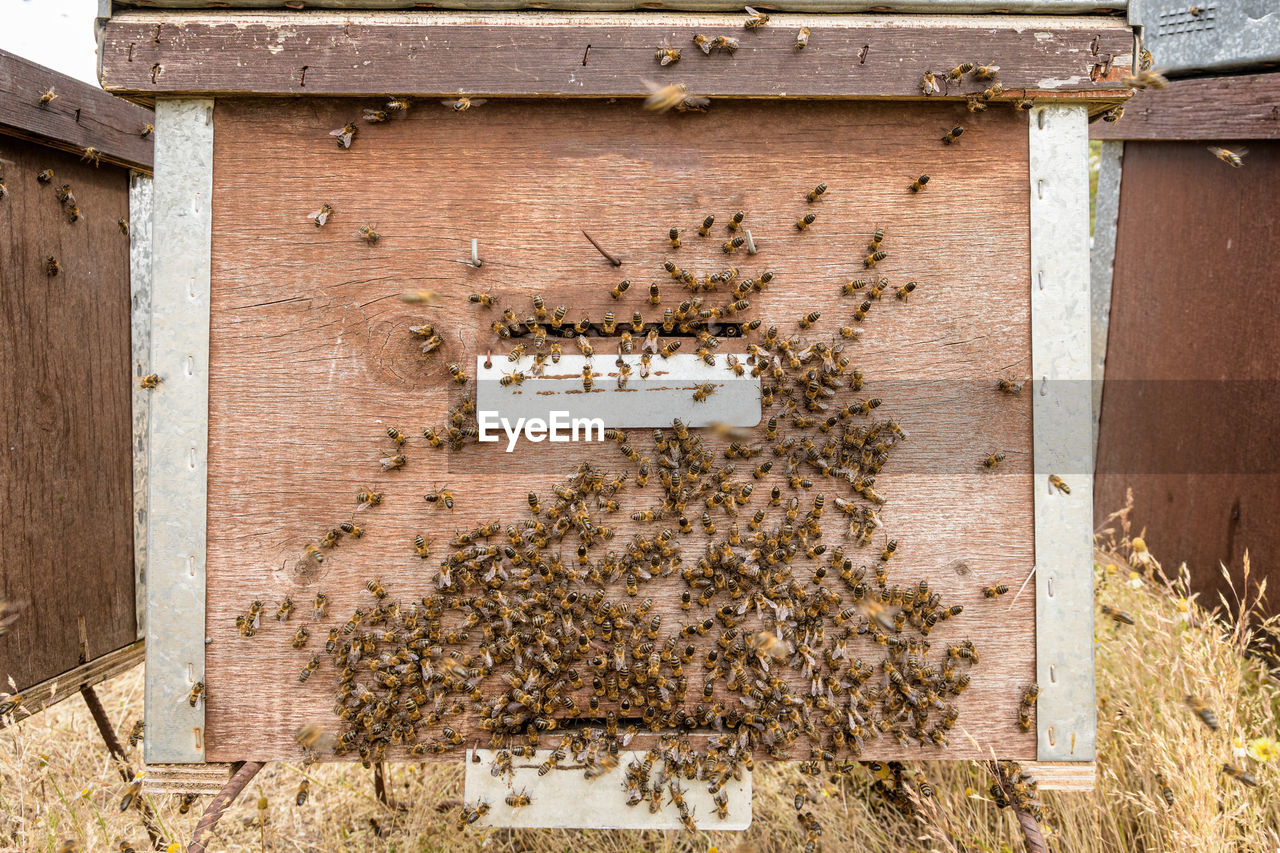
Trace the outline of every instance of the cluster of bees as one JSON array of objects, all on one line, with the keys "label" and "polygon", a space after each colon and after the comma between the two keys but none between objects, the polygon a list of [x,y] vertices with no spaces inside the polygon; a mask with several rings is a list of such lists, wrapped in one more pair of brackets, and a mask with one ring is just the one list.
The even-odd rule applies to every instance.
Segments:
[{"label": "cluster of bees", "polygon": [[[571,766],[591,779],[618,768],[622,749],[648,748],[623,770],[623,798],[630,806],[674,806],[688,829],[697,825],[683,794],[689,785],[706,785],[720,819],[727,815],[726,785],[761,756],[805,759],[801,770],[849,772],[869,744],[883,737],[902,747],[944,748],[960,714],[956,704],[981,658],[972,640],[932,641],[935,627],[962,614],[925,580],[901,581],[890,576],[899,543],[885,534],[876,480],[908,433],[893,419],[877,417],[882,400],[861,394],[864,378],[847,349],[859,324],[888,291],[906,303],[917,281],[891,291],[885,278],[854,279],[839,289],[862,303],[835,337],[808,339],[820,316],[816,311],[799,318],[794,334],[742,317],[776,277],[770,270],[748,277],[735,266],[708,275],[683,269],[669,258],[662,270],[685,293],[657,319],[579,318],[535,295],[525,317],[487,293],[471,293],[469,303],[498,315],[489,328],[512,362],[532,353],[531,374],[506,374],[505,385],[536,379],[569,338],[589,360],[607,342],[621,355],[640,350],[642,373],[689,342],[708,364],[760,378],[764,417],[760,427],[691,429],[676,418],[668,429],[605,431],[620,459],[582,461],[547,493],[528,492],[526,515],[459,530],[440,554],[419,534],[411,543],[417,556],[435,563],[428,586],[402,598],[370,578],[367,602],[331,622],[324,592],[313,600],[314,625],[293,631],[291,645],[306,656],[299,683],[331,665],[340,729],[333,738],[300,740],[308,760],[325,751],[373,764],[394,751],[414,756],[451,754],[482,737],[497,753],[490,772],[510,778],[514,760],[549,749],[538,775]],[[428,448],[458,450],[477,438],[474,397],[469,395],[421,433]],[[695,233],[722,256],[744,247],[744,211],[728,217],[726,242],[712,237],[715,215],[706,215]],[[319,564],[344,535],[359,539],[365,531],[347,522],[306,547],[302,563]],[[430,363],[447,347],[432,323],[408,331]],[[393,425],[382,471],[404,468],[409,435]],[[256,635],[267,609],[259,599],[236,619],[241,636]],[[908,803],[900,764],[880,784],[890,802]],[[862,265],[869,271],[888,257],[882,229],[872,236]],[[356,494],[357,509],[375,511],[383,494],[367,486]],[[433,506],[452,511],[453,491],[439,487],[423,496]],[[479,821],[491,804],[465,804],[459,824]],[[739,355],[716,358],[724,339],[743,337]],[[800,815],[812,850],[821,827],[806,811]],[[1035,686],[1025,693],[1018,720],[1029,727]],[[469,380],[459,363],[446,362],[446,373],[461,387]],[[643,297],[652,310],[664,302],[656,282]],[[297,609],[287,598],[273,614],[288,623]],[[814,206],[829,192],[825,182],[803,195]],[[629,279],[610,289],[615,302],[632,293]],[[527,806],[532,796],[512,790],[508,806]],[[673,251],[683,246],[680,227],[665,232]],[[813,208],[795,224],[801,233],[818,219]],[[1016,395],[1021,384],[1004,379],[997,391]],[[1009,590],[998,583],[982,590],[992,600]],[[597,376],[588,362],[584,388]],[[320,227],[332,208],[312,217]]]}]

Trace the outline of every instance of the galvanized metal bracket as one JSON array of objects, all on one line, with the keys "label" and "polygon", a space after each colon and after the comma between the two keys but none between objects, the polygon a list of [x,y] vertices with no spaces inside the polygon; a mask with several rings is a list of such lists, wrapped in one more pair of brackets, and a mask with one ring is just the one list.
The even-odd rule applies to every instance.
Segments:
[{"label": "galvanized metal bracket", "polygon": [[[1093,646],[1092,493],[1092,410],[1090,349],[1089,204],[1087,106],[1053,105],[1033,108],[1029,116],[1030,235],[1031,283],[1037,681],[1041,690],[1037,705],[1038,759],[1042,761],[1092,761],[1095,755],[1096,713]],[[1059,476],[1070,492],[1053,487],[1050,476]]]},{"label": "galvanized metal bracket", "polygon": [[[514,828],[671,829],[683,828],[680,816],[666,788],[659,788],[664,797],[662,806],[653,814],[646,803],[626,806],[624,792],[627,766],[645,762],[644,751],[620,751],[617,766],[590,779],[584,777],[585,766],[569,763],[540,776],[538,769],[552,752],[540,749],[532,758],[514,759],[511,772],[492,775],[496,751],[468,748],[464,779],[464,796],[469,805],[484,800],[490,807],[486,815],[479,818],[476,825]],[[722,789],[727,798],[727,813],[721,818],[705,783],[687,783],[682,792],[698,830],[746,830],[752,822],[752,775],[744,769],[740,779],[731,779]],[[530,794],[530,803],[514,806],[507,802],[508,795]]]},{"label": "galvanized metal bracket", "polygon": [[1152,51],[1161,70],[1181,75],[1191,72],[1221,72],[1229,70],[1259,70],[1280,61],[1280,6],[1272,0],[1202,0],[1194,4],[1181,0],[1130,0],[1128,14],[1130,23],[1140,30],[1144,47]]},{"label": "galvanized metal bracket", "polygon": [[[130,172],[129,217],[131,322],[131,358],[134,379],[151,374],[151,307],[153,178],[136,170]],[[133,455],[133,505],[135,600],[138,639],[143,639],[145,630],[148,497],[149,404],[151,392],[140,387],[135,380],[132,393]]]},{"label": "galvanized metal bracket", "polygon": [[204,761],[204,703],[187,701],[193,684],[204,680],[206,527],[210,292],[210,257],[213,133],[213,101],[205,99],[158,99],[155,112],[156,133],[151,308],[151,369],[163,380],[149,397],[148,454],[145,718],[145,762],[149,763],[199,763]]},{"label": "galvanized metal bracket", "polygon": [[1092,451],[1096,465],[1102,392],[1108,339],[1113,273],[1119,210],[1121,176],[1124,142],[1103,141],[1101,149],[1090,260],[1092,331],[1091,355],[1092,359],[1092,406],[1093,410]]}]

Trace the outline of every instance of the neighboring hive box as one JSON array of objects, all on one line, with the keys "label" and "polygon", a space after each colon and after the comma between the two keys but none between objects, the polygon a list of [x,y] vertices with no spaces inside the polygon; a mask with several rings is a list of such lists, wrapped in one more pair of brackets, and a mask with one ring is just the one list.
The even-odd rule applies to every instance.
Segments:
[{"label": "neighboring hive box", "polygon": [[130,350],[131,279],[146,251],[151,141],[142,135],[153,114],[67,77],[0,51],[0,303],[6,331],[0,338],[0,431],[6,448],[0,481],[0,510],[6,530],[0,538],[0,623],[0,688],[20,695],[10,711],[20,718],[140,661],[141,599],[135,574]]},{"label": "neighboring hive box", "polygon": [[[461,744],[488,743],[492,725],[471,707],[472,684],[486,709],[508,688],[512,652],[502,638],[589,630],[588,653],[566,648],[565,684],[531,701],[522,682],[499,705],[500,729],[574,725],[646,724],[682,706],[703,735],[735,710],[734,733],[778,744],[775,753],[806,760],[815,745],[849,758],[856,728],[863,757],[1093,759],[1088,383],[1087,346],[1085,104],[1013,109],[1024,98],[1116,98],[1098,52],[1124,43],[1122,28],[1076,21],[1023,35],[1005,23],[989,24],[1006,54],[975,56],[978,27],[875,20],[876,38],[899,45],[953,34],[960,46],[938,71],[976,57],[999,65],[1010,93],[971,115],[962,96],[991,86],[968,75],[943,98],[875,102],[715,99],[719,93],[911,97],[925,73],[868,59],[859,20],[810,19],[815,64],[863,55],[871,83],[810,78],[792,29],[742,32],[740,17],[575,19],[555,31],[506,19],[455,25],[440,15],[363,21],[391,42],[466,40],[469,58],[406,82],[413,105],[377,124],[360,118],[386,101],[313,97],[297,102],[222,96],[249,83],[218,63],[198,69],[191,57],[219,43],[272,64],[271,35],[282,34],[290,55],[255,84],[306,57],[306,92],[331,90],[340,59],[300,47],[269,16],[233,29],[201,16],[162,16],[170,34],[133,59],[167,69],[148,80],[117,58],[143,18],[128,15],[108,25],[105,79],[138,98],[157,93],[161,128],[179,142],[158,155],[157,280],[172,283],[157,294],[156,363],[170,366],[153,425],[152,526],[154,620],[147,745],[149,762],[224,762],[297,756],[294,733],[305,724],[362,729],[350,752],[404,757],[407,743],[382,725],[415,728],[416,685],[426,697],[417,754],[461,754]],[[694,295],[663,262],[706,276],[734,265],[738,278],[701,291],[722,368],[730,352],[767,387],[761,424],[742,432],[701,430],[708,470],[695,450],[665,451],[645,428],[597,445],[447,445],[448,409],[463,409],[478,359],[527,372],[531,353],[580,350],[554,327],[557,306],[570,326],[588,315],[595,368],[588,394],[608,424],[620,336],[603,318],[658,328],[659,345],[693,356],[700,340],[661,321]],[[389,700],[332,717],[338,669],[322,649],[333,627],[337,646],[397,623],[397,636],[369,642],[373,660],[432,619],[430,600],[403,626],[411,602],[490,585],[471,625],[453,609],[413,654],[429,661],[425,685],[407,653],[383,664],[382,685],[356,679]],[[517,525],[557,525],[557,493],[585,460],[606,480],[625,473],[625,488],[591,495],[589,548]],[[488,46],[509,39],[556,44],[541,85],[481,83]],[[587,611],[565,629],[528,596],[552,595],[547,612],[580,609],[599,584],[611,602],[645,611],[617,664],[611,631]],[[640,110],[633,68],[714,96],[707,115],[657,115]],[[736,58],[686,49],[675,76],[652,59],[658,44],[687,44],[698,29],[743,36]],[[742,698],[730,692],[732,662],[703,701],[707,653],[726,651],[758,679]],[[769,328],[826,345],[839,388],[828,399],[803,344],[779,349]],[[592,95],[626,94],[628,100],[495,100],[495,95],[569,94],[561,75],[582,71]],[[453,535],[492,523],[496,532],[477,541],[499,558],[465,578],[468,542],[450,547]],[[728,606],[725,620],[676,643],[696,650],[682,666],[660,655],[666,638]],[[474,654],[481,639],[495,659],[493,674],[463,674],[447,662],[447,644]],[[787,649],[768,674],[743,641],[777,628]],[[797,634],[761,615],[783,600],[822,615]],[[695,489],[683,513],[663,508],[664,476],[678,469]],[[821,475],[825,457],[870,476],[880,451],[890,454],[873,486]],[[730,215],[740,209],[759,252],[723,252]],[[663,551],[666,528],[682,559],[645,579],[635,564]],[[797,497],[794,525],[803,527],[821,493],[821,536],[785,531],[787,503]],[[753,710],[783,682],[808,711]],[[521,656],[545,672],[539,690],[560,679],[545,643]],[[1041,683],[1038,726],[1018,724],[1025,688]],[[946,693],[968,669],[966,638],[981,652],[968,691]],[[386,87],[379,61],[340,88]],[[779,540],[751,556],[756,511]],[[396,453],[387,427],[406,433],[403,469],[379,471]],[[713,498],[727,463],[737,516]],[[470,110],[443,109],[438,97],[457,90],[474,95]],[[787,69],[765,84],[752,75],[751,56]],[[368,623],[384,588],[401,613]],[[698,600],[700,559],[709,561],[710,606]],[[563,558],[548,583],[518,574]],[[363,537],[324,541],[340,523],[359,525]],[[878,228],[887,258],[864,267]],[[435,707],[436,671],[456,688]],[[381,492],[378,505],[357,510],[357,492]],[[998,392],[1000,377],[1028,384],[1018,395]],[[315,593],[327,594],[328,617],[312,617]],[[881,406],[824,420],[875,396]],[[429,560],[414,553],[417,534],[433,540]],[[623,706],[628,678],[648,696]],[[422,497],[447,486],[451,510]],[[272,618],[287,595],[295,607],[288,622]],[[195,217],[169,231],[166,209]],[[356,127],[349,149],[334,142],[348,122]],[[1050,491],[1049,474],[1064,476],[1072,492]],[[218,93],[217,101],[173,99],[186,92]],[[955,146],[939,139],[958,123],[966,129]],[[320,228],[310,218],[327,202],[334,211]],[[993,602],[982,590],[1002,583],[1012,590]],[[197,681],[209,704],[184,702]],[[296,26],[324,29],[326,18],[306,16]],[[804,400],[828,400],[826,411],[805,412]],[[505,357],[519,343],[528,351],[519,365]],[[982,465],[995,452],[1005,459],[996,473]],[[737,283],[773,277],[734,296]],[[734,441],[761,452],[735,458]],[[597,671],[604,696],[590,708]],[[846,625],[848,658],[835,650]],[[311,654],[319,667],[298,683]],[[357,607],[367,619],[342,628]],[[683,675],[687,693],[668,699]]]}]

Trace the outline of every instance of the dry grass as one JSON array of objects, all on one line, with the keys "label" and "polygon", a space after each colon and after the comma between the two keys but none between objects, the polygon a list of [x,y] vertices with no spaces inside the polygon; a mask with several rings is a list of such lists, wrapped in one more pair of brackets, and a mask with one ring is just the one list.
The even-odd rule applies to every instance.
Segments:
[{"label": "dry grass", "polygon": [[[1232,607],[1245,617],[1227,626],[1185,595],[1185,574],[1170,581],[1132,537],[1125,512],[1101,535],[1097,566],[1097,600],[1131,614],[1137,626],[1120,625],[1099,613],[1096,631],[1099,710],[1099,785],[1093,794],[1045,793],[1047,838],[1052,849],[1079,851],[1274,851],[1280,848],[1280,766],[1240,754],[1259,738],[1279,736],[1280,691],[1261,661],[1242,653],[1260,633],[1276,633],[1276,623],[1257,621],[1258,589]],[[269,765],[225,815],[211,849],[293,851],[506,851],[620,853],[626,851],[801,850],[805,842],[791,805],[796,768],[757,767],[753,826],[744,833],[456,830],[451,813],[441,815],[432,806],[460,798],[461,767],[389,766],[389,795],[411,808],[391,811],[375,800],[370,772],[351,764],[310,767],[311,800],[304,808],[293,804],[302,769],[294,764]],[[75,839],[83,850],[115,850],[123,839],[142,851],[148,843],[136,809],[121,814],[117,806],[122,787],[83,703],[76,698],[0,733],[0,846],[17,850],[55,850],[62,840]],[[813,783],[825,850],[1015,851],[1023,846],[1012,812],[997,810],[985,796],[991,780],[980,765],[921,763],[936,792],[914,817],[902,816],[870,791],[871,772],[859,778]],[[100,687],[100,696],[123,738],[142,711],[142,677],[139,669]],[[180,816],[177,796],[150,797],[169,838],[187,840],[204,802]],[[1213,733],[1183,702],[1188,692],[1204,697],[1215,711],[1222,728]],[[1225,761],[1246,768],[1260,783],[1251,789],[1220,772]],[[1174,799],[1171,807],[1162,800],[1156,774],[1167,777]],[[1247,558],[1239,588],[1249,585]]]}]

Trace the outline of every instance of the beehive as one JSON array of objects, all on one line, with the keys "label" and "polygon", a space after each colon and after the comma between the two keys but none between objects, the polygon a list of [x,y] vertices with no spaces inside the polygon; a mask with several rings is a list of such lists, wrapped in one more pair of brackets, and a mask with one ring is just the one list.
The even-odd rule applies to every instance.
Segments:
[{"label": "beehive", "polygon": [[[1085,761],[1092,759],[1087,384],[1087,332],[1085,120],[1120,96],[1112,80],[1128,49],[1126,30],[1100,19],[1036,21],[776,15],[762,30],[743,29],[743,16],[240,15],[132,12],[109,21],[104,44],[104,85],[155,102],[173,148],[159,151],[160,201],[189,219],[157,226],[157,282],[172,282],[154,357],[169,370],[153,437],[152,501],[152,608],[170,612],[149,669],[148,762],[222,762],[297,757],[296,730],[314,721],[333,729],[348,757],[460,756],[463,746],[520,743],[536,728],[549,748],[564,728],[636,728],[642,750],[675,724],[704,747],[727,727],[762,757],[980,757]],[[428,622],[446,598],[433,660],[444,720],[368,742],[372,717],[332,718],[337,678],[366,696],[322,648],[332,627],[337,645],[403,620],[413,602]],[[639,311],[630,362],[638,384],[646,332],[656,330],[648,371],[675,386],[699,346],[726,378],[699,410],[731,397],[729,353],[762,384],[760,423],[737,428],[635,429],[613,402],[629,395],[613,362],[625,344],[604,313],[625,328]],[[628,434],[593,445],[449,442],[448,412],[472,423],[467,397],[483,374],[491,392],[535,399],[579,350],[576,323],[594,352],[592,382],[567,399]],[[579,599],[592,603],[562,630],[576,678],[548,657],[535,681],[509,685],[514,653],[501,640],[530,643]],[[645,79],[712,99],[708,112],[644,112]],[[982,651],[964,695],[930,696],[959,675],[894,678],[893,668],[968,666],[965,638]],[[859,678],[867,683],[858,752],[834,722]],[[866,477],[830,469],[841,436],[869,444]],[[790,606],[815,610],[797,629],[763,615],[789,587]],[[697,34],[738,38],[737,52],[697,50]],[[945,72],[970,60],[1001,68],[986,80]],[[694,649],[683,666],[661,652],[670,636]],[[582,462],[618,491],[589,487],[581,503]],[[1026,689],[1040,683],[1038,713],[1018,722]],[[622,650],[590,595],[603,587]],[[774,674],[767,667],[763,634],[782,635]],[[389,704],[412,689],[385,679],[374,687]],[[736,210],[757,251],[731,244]],[[536,379],[532,356],[565,352]],[[361,537],[323,538],[343,523],[359,525]],[[675,497],[663,476],[686,476],[689,492]],[[840,383],[829,398],[820,383],[824,363]],[[329,615],[311,619],[315,593],[327,595]],[[661,47],[681,47],[679,63],[659,65]],[[727,652],[704,700],[714,650]],[[286,595],[296,607],[287,621],[271,618]],[[207,702],[184,702],[195,682],[205,685]],[[567,514],[580,520],[558,539],[554,525]],[[343,625],[356,608],[379,624]],[[448,487],[454,507],[422,498]],[[529,378],[499,387],[496,375],[518,371]],[[310,633],[297,651],[288,642],[305,623]],[[410,108],[378,115],[399,94]]]}]

